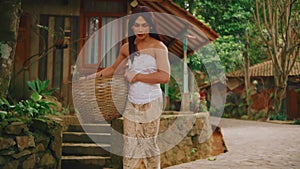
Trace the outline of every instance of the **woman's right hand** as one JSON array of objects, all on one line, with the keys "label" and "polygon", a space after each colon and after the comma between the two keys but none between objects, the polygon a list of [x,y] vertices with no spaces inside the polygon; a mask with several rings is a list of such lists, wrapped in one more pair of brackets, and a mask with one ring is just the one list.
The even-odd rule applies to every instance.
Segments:
[{"label": "woman's right hand", "polygon": [[96,77],[98,77],[105,76],[103,77],[112,76],[113,75],[115,70],[114,69],[114,68],[110,66],[111,67],[108,67],[96,73]]},{"label": "woman's right hand", "polygon": [[96,73],[91,74],[85,77],[81,77],[80,79],[93,79],[103,76],[105,77],[112,76],[114,72],[114,69],[112,67],[108,67]]}]

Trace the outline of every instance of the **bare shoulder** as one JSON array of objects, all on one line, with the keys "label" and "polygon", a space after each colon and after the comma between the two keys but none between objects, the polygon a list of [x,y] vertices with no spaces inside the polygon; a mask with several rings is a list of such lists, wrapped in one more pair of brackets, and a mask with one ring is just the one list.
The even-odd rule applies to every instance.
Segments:
[{"label": "bare shoulder", "polygon": [[154,43],[153,48],[154,46],[155,51],[154,51],[156,59],[157,58],[161,58],[163,56],[167,56],[168,50],[168,49],[164,43],[158,40],[155,40]]},{"label": "bare shoulder", "polygon": [[155,40],[154,43],[154,47],[162,50],[167,51],[168,49],[165,44],[161,41],[157,40]]}]

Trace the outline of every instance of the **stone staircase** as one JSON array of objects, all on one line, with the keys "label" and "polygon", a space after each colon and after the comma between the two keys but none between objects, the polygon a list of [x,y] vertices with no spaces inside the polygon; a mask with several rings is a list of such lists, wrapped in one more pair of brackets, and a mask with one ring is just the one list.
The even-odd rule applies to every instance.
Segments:
[{"label": "stone staircase", "polygon": [[[111,129],[110,124],[69,124],[65,131],[63,133],[62,156],[62,169],[107,169],[111,167],[111,157],[109,151],[111,147],[110,143],[111,137]],[[101,148],[104,147],[105,149]]]}]

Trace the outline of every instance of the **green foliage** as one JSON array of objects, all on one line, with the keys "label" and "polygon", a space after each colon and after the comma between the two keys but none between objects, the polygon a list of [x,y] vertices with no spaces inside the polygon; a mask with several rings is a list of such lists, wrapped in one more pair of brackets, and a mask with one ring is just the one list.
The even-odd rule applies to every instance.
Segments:
[{"label": "green foliage", "polygon": [[206,1],[201,1],[196,5],[195,9],[195,13],[202,16],[204,18],[205,22],[210,24],[212,28],[222,36],[235,35],[238,37],[243,37],[245,31],[248,26],[248,24],[252,22],[252,12],[254,8],[254,0],[225,1],[221,1],[210,0]]},{"label": "green foliage", "polygon": [[[220,71],[231,72],[243,68],[245,63],[244,57],[245,55],[249,56],[251,65],[261,62],[267,58],[265,46],[260,45],[262,40],[260,36],[253,17],[253,12],[255,8],[255,0],[245,0],[223,1],[209,0],[205,1],[197,0],[193,1],[187,0],[174,0],[177,4],[191,12],[194,16],[210,27],[219,34],[219,38],[209,47],[201,48],[200,52],[188,57],[188,64],[195,72],[200,71],[205,73],[205,77],[204,84],[215,79],[220,79],[219,75]],[[247,105],[246,98],[242,98],[239,96],[230,94],[227,98],[227,102],[223,116],[230,117],[248,117],[247,112]],[[210,109],[211,113],[218,113],[218,110]]]},{"label": "green foliage", "polygon": [[54,114],[54,112],[51,106],[55,106],[55,104],[51,102],[44,100],[43,100],[40,98],[35,98],[31,97],[31,99],[22,101],[17,104],[14,109],[18,114],[18,115],[23,116],[37,118],[35,117],[43,116],[47,114]]},{"label": "green foliage", "polygon": [[[254,25],[253,13],[255,6],[254,0],[217,1],[213,0],[202,1],[198,0],[193,1],[189,0],[175,0],[174,2],[186,9],[205,24],[211,27],[215,31],[219,34],[219,38],[214,42],[214,46],[217,53],[215,54],[221,59],[221,63],[225,66],[225,71],[230,72],[239,69],[244,66],[243,53],[247,51],[250,58],[251,65],[257,63],[266,58],[266,55],[260,51],[265,49],[256,41],[261,41],[257,29]],[[248,52],[245,48],[245,45],[248,38],[249,47]],[[208,59],[213,59],[213,57],[205,57]],[[196,58],[192,60],[197,62]],[[245,35],[247,31],[248,36]],[[201,66],[199,70],[202,71]]]},{"label": "green foliage", "polygon": [[247,119],[253,120],[257,120],[266,119],[267,118],[267,114],[266,110],[260,110],[260,111],[252,113],[250,117]]},{"label": "green foliage", "polygon": [[270,120],[278,120],[283,121],[287,120],[286,112],[283,112],[279,113],[272,113],[270,117]]},{"label": "green foliage", "polygon": [[168,91],[169,95],[168,95],[170,99],[170,102],[176,102],[181,101],[181,91],[177,81],[172,77],[171,77],[169,82],[168,85]]},{"label": "green foliage", "polygon": [[197,152],[197,149],[196,148],[192,148],[190,151],[190,154],[193,155]]},{"label": "green foliage", "polygon": [[226,72],[229,72],[237,70],[243,67],[244,63],[243,56],[244,44],[240,41],[236,41],[236,38],[231,35],[227,35],[229,36],[223,36],[217,39],[217,40],[214,44],[219,57],[220,57],[221,61],[225,67]]},{"label": "green foliage", "polygon": [[207,104],[206,99],[201,99],[200,96],[199,92],[197,91],[193,93],[191,93],[190,100],[190,110],[195,113],[202,112],[206,112],[208,111],[207,106]]},{"label": "green foliage", "polygon": [[196,72],[199,70],[202,72],[206,73],[205,74],[206,79],[203,81],[206,82],[211,81],[218,80],[222,77],[219,76],[222,75],[224,71],[224,67],[221,63],[221,61],[217,54],[215,49],[213,45],[208,45],[204,47],[199,51],[198,51],[194,54],[189,56],[187,60],[187,61],[189,68]]},{"label": "green foliage", "polygon": [[37,100],[38,95],[43,96],[43,97],[50,96],[57,90],[56,88],[48,89],[48,87],[50,83],[50,81],[48,80],[42,81],[38,79],[35,81],[28,81],[27,84],[29,87],[34,93],[32,94],[35,100],[36,98]]},{"label": "green foliage", "polygon": [[299,125],[300,125],[300,118],[297,118],[294,123],[294,124]]},{"label": "green foliage", "polygon": [[6,119],[7,117],[7,112],[5,111],[0,111],[0,120]]},{"label": "green foliage", "polygon": [[11,107],[10,103],[8,102],[9,101],[4,98],[1,99],[0,97],[0,109],[3,111],[9,111]]},{"label": "green foliage", "polygon": [[172,61],[171,71],[171,75],[170,80],[168,84],[168,95],[170,99],[171,107],[172,110],[177,109],[175,105],[176,104],[181,101],[181,94],[183,89],[181,88],[183,85],[183,68],[182,61],[178,59],[176,59]]},{"label": "green foliage", "polygon": [[8,118],[10,115],[9,111],[11,111],[13,107],[7,100],[8,99],[2,98],[0,98],[0,120],[2,120]]},{"label": "green foliage", "polygon": [[47,114],[54,114],[55,112],[52,108],[52,107],[57,105],[56,104],[44,98],[46,97],[50,97],[56,89],[47,89],[49,85],[49,80],[45,81],[40,81],[39,79],[36,81],[27,82],[27,84],[32,91],[33,92],[29,99],[20,101],[14,105],[10,104],[5,98],[0,98],[0,118],[1,120],[14,117],[27,117],[34,118],[41,117]]},{"label": "green foliage", "polygon": [[223,117],[236,118],[240,118],[247,114],[246,108],[246,104],[245,100],[238,95],[234,93],[229,93],[227,96],[224,112]]}]

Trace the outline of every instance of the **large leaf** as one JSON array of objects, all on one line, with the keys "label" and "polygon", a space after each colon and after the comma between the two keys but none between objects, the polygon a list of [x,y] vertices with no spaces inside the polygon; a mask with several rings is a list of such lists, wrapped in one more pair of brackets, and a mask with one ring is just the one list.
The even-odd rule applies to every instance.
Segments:
[{"label": "large leaf", "polygon": [[27,83],[29,87],[33,92],[37,92],[39,95],[44,96],[49,96],[53,94],[57,89],[58,88],[55,88],[47,90],[48,87],[50,83],[50,80],[48,80],[42,81],[38,79],[35,81],[28,81]]},{"label": "large leaf", "polygon": [[41,94],[44,96],[49,96],[53,94],[54,92],[58,90],[57,88],[53,88],[51,89],[50,89],[46,91],[45,91]]},{"label": "large leaf", "polygon": [[38,94],[39,93],[41,93],[42,84],[41,80],[38,79],[36,82],[36,86]]},{"label": "large leaf", "polygon": [[46,90],[50,83],[50,80],[45,80],[47,81],[44,81],[42,88],[42,90]]},{"label": "large leaf", "polygon": [[27,81],[27,84],[32,91],[37,91],[35,84],[35,82],[33,81]]},{"label": "large leaf", "polygon": [[35,92],[31,95],[31,99],[35,102],[39,102],[37,101],[41,100],[42,96],[41,98],[41,94],[40,96],[39,93]]}]

